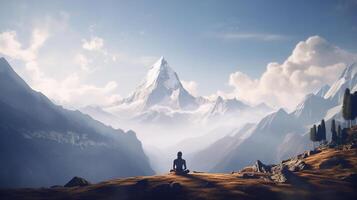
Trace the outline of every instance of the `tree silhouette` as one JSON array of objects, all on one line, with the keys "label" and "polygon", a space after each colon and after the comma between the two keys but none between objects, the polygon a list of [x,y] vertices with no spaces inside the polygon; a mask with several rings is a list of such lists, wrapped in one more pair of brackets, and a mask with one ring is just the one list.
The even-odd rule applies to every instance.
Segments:
[{"label": "tree silhouette", "polygon": [[324,119],[322,119],[321,124],[321,130],[320,137],[320,141],[326,141],[326,128]]},{"label": "tree silhouette", "polygon": [[310,139],[313,143],[314,148],[316,146],[314,145],[317,140],[318,142],[317,138],[316,125],[314,125],[310,130]]},{"label": "tree silhouette", "polygon": [[351,120],[354,120],[357,116],[357,92],[354,92],[354,93],[349,96],[351,96],[350,99],[351,103],[350,101],[351,105]]},{"label": "tree silhouette", "polygon": [[317,127],[317,141],[320,142],[321,145],[322,135],[322,130],[321,125],[320,123]]},{"label": "tree silhouette", "polygon": [[337,143],[338,141],[337,142],[338,138],[336,128],[336,124],[334,119],[332,119],[331,126],[331,142],[333,143]]},{"label": "tree silhouette", "polygon": [[351,94],[349,88],[346,88],[344,95],[343,101],[342,110],[343,117],[344,119],[349,121],[353,119],[352,112],[352,99]]}]

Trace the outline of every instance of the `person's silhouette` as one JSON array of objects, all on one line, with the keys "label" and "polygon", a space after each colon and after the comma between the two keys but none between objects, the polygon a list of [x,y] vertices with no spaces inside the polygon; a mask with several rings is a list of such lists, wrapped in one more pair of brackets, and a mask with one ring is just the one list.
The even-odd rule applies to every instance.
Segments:
[{"label": "person's silhouette", "polygon": [[177,155],[177,159],[174,160],[173,165],[173,170],[170,170],[180,174],[185,174],[189,173],[189,170],[187,169],[186,162],[183,158],[182,160],[182,152],[178,152]]}]

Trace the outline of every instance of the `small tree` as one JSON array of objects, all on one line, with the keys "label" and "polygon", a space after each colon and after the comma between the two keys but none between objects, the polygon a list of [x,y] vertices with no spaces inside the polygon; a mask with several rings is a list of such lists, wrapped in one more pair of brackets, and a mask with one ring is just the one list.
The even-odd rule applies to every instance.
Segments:
[{"label": "small tree", "polygon": [[326,141],[326,128],[324,119],[322,119],[321,124],[321,131],[320,135],[321,133],[320,137],[321,141]]},{"label": "small tree", "polygon": [[337,139],[338,139],[337,137],[336,124],[334,119],[332,119],[331,126],[331,142],[333,143],[337,143]]},{"label": "small tree", "polygon": [[349,121],[352,120],[352,100],[349,88],[346,88],[344,95],[343,101],[342,110],[343,117],[344,119]]},{"label": "small tree", "polygon": [[317,127],[317,137],[316,135],[317,139],[317,142],[318,140],[319,144],[321,144],[322,138],[321,134],[322,135],[321,131],[322,133],[321,125],[320,123]]},{"label": "small tree", "polygon": [[313,143],[313,148],[315,148],[315,143],[317,140],[316,125],[314,125],[310,130],[310,139]]},{"label": "small tree", "polygon": [[357,116],[357,91],[352,94],[351,95],[351,99],[350,97],[351,103],[351,119],[354,120],[355,120],[355,119]]}]

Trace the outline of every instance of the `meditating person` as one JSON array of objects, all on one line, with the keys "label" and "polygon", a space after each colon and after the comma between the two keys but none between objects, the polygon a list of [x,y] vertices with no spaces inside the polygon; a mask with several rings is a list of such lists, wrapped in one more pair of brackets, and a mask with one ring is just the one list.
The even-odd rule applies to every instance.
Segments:
[{"label": "meditating person", "polygon": [[173,169],[170,171],[173,171],[178,174],[185,174],[189,173],[189,170],[187,169],[186,162],[183,158],[182,160],[182,153],[181,151],[177,153],[177,159],[174,160],[173,165]]}]

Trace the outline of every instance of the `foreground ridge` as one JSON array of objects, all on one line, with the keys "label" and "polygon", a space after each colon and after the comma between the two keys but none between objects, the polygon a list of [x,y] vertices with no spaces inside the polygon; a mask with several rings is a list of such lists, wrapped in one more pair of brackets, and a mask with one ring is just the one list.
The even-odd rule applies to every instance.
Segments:
[{"label": "foreground ridge", "polygon": [[265,165],[258,160],[254,166],[245,168],[237,172],[233,172],[229,174],[217,174],[200,172],[196,172],[181,176],[173,174],[134,177],[121,179],[115,179],[87,186],[66,187],[56,186],[51,188],[25,189],[4,189],[0,190],[0,195],[1,199],[293,199],[354,199],[357,197],[355,189],[357,185],[357,152],[356,143],[335,147],[325,147],[306,152],[276,165]]}]

